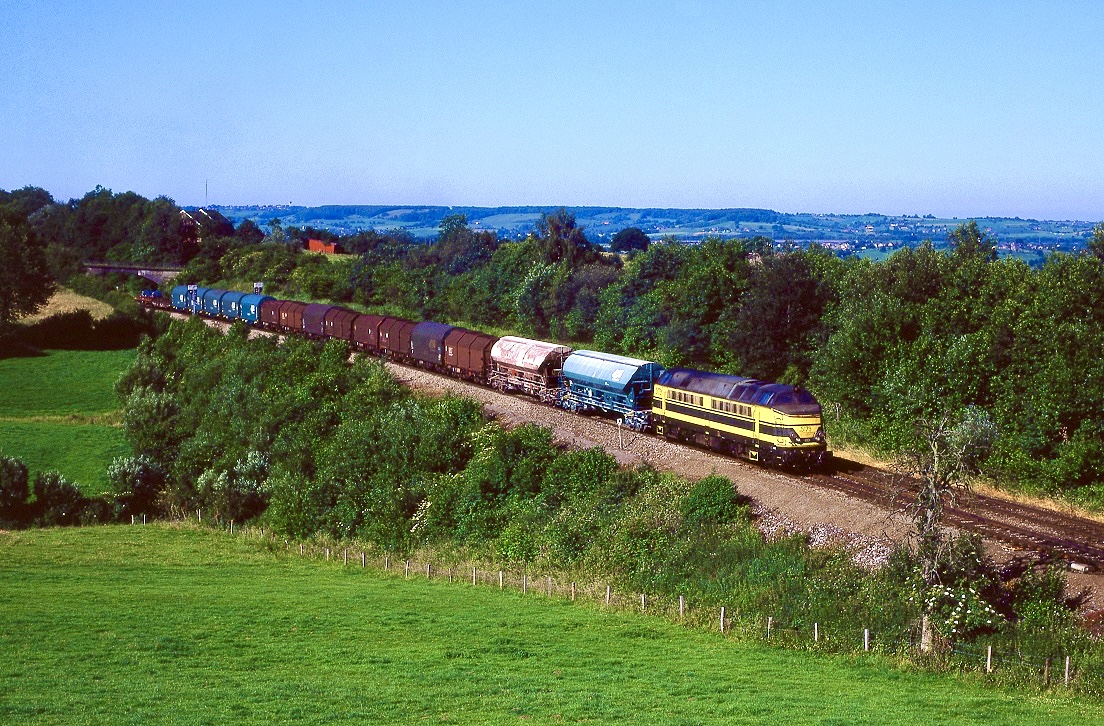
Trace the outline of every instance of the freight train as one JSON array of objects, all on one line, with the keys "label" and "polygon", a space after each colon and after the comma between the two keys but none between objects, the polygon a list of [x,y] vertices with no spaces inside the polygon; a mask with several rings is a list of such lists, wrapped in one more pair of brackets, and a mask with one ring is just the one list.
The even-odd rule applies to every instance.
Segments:
[{"label": "freight train", "polygon": [[755,462],[803,468],[819,467],[829,459],[818,401],[806,390],[794,386],[684,368],[665,368],[660,363],[514,336],[497,337],[441,323],[359,313],[337,306],[278,299],[270,296],[193,286],[176,286],[167,300],[159,291],[143,291],[139,301],[147,307],[173,310],[247,325],[280,333],[295,333],[319,340],[339,339],[355,350],[510,392],[518,392],[573,412],[612,416],[631,429],[694,444]]}]

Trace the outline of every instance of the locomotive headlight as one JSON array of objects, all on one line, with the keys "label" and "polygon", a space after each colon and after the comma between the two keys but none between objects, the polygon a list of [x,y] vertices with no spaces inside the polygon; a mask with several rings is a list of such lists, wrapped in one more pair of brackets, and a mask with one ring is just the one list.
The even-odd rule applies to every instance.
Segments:
[{"label": "locomotive headlight", "polygon": [[788,435],[791,441],[796,444],[801,442],[801,438],[797,433],[795,429],[790,429]]},{"label": "locomotive headlight", "polygon": [[824,442],[825,438],[824,432],[822,427],[818,427],[814,437],[818,442]]}]

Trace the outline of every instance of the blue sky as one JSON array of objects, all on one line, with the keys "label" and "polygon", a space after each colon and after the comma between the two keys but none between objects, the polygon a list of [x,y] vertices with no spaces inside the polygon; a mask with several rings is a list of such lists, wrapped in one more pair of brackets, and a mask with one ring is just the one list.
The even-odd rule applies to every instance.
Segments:
[{"label": "blue sky", "polygon": [[791,212],[921,214],[1102,220],[1104,212],[1104,3],[642,2],[479,3],[475,2],[62,3],[0,0],[0,188],[40,185],[62,199],[82,195],[97,185],[202,205],[206,181],[211,204],[332,204],[587,205],[681,207],[762,207]]}]

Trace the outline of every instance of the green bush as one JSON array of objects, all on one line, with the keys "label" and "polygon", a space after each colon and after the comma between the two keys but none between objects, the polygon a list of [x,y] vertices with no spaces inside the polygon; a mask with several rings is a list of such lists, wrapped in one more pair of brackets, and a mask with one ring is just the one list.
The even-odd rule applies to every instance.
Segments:
[{"label": "green bush", "polygon": [[27,504],[30,493],[28,467],[19,459],[0,455],[0,522],[10,525],[17,525],[26,522],[28,517]]}]

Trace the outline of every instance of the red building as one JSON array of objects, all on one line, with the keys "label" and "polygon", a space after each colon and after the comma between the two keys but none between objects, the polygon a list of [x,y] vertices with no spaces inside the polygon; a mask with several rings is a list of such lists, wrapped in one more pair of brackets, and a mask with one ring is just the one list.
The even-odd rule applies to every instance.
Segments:
[{"label": "red building", "polygon": [[321,240],[315,239],[308,239],[307,247],[308,251],[312,252],[328,254],[342,254],[345,252],[337,242],[327,243]]}]

